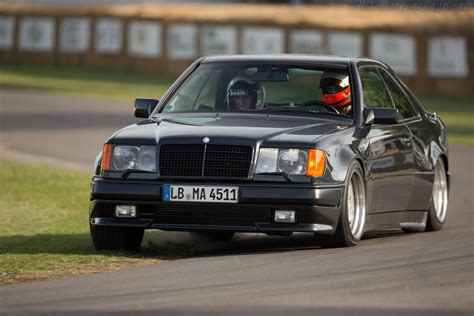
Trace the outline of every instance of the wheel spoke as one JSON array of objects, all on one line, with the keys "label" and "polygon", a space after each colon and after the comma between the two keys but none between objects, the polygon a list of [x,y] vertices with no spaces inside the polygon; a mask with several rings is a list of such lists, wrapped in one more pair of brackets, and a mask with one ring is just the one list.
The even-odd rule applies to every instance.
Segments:
[{"label": "wheel spoke", "polygon": [[351,229],[352,230],[354,223],[354,191],[353,193],[354,189],[353,187],[352,180],[349,185],[348,192],[347,203],[348,215],[348,219]]}]

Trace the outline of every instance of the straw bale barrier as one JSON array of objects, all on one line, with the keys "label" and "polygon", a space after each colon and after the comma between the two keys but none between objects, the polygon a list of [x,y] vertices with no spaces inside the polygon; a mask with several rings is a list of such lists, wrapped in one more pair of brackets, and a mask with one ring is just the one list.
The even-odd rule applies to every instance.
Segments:
[{"label": "straw bale barrier", "polygon": [[270,53],[302,53],[373,57],[387,62],[416,93],[437,93],[445,95],[472,95],[474,78],[474,9],[438,11],[420,10],[395,10],[347,6],[230,5],[150,5],[27,6],[0,4],[0,61],[60,65],[89,66],[178,74],[197,57],[211,54]]}]

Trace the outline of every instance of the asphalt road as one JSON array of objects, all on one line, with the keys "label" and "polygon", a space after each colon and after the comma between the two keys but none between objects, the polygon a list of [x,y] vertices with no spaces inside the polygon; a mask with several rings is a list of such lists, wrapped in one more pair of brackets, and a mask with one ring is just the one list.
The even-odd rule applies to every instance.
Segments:
[{"label": "asphalt road", "polygon": [[[288,238],[280,237],[240,236],[228,245],[210,245],[202,255],[170,261],[161,264],[106,273],[0,287],[0,315],[34,314],[57,315],[135,314],[196,315],[316,315],[396,315],[405,314],[428,315],[472,315],[474,311],[474,289],[473,166],[474,147],[451,145],[450,162],[453,179],[448,216],[445,226],[440,232],[409,234],[395,232],[385,233],[365,239],[356,247],[341,249],[320,249],[309,235],[299,235]],[[91,169],[92,163],[105,138],[118,128],[134,121],[131,104],[82,99],[35,92],[6,90],[0,91],[0,156],[24,160],[38,160],[45,163],[84,170]],[[203,240],[196,240],[202,246]]]}]

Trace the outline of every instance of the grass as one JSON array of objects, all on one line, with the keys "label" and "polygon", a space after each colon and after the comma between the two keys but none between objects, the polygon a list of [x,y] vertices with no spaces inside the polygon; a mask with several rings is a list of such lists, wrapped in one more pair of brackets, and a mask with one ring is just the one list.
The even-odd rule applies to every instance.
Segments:
[{"label": "grass", "polygon": [[159,262],[164,258],[145,253],[141,256],[122,252],[95,252],[88,232],[88,200],[90,176],[85,173],[61,170],[48,167],[29,165],[0,159],[0,215],[2,219],[0,223],[0,284],[7,284],[63,276],[114,270],[123,267],[141,265]]},{"label": "grass", "polygon": [[[0,64],[0,86],[18,88],[35,89],[91,97],[127,101],[132,100],[139,96],[159,98],[171,84],[175,78],[170,76],[140,73],[128,71],[75,68],[67,67],[50,67]],[[420,99],[426,109],[437,113],[448,125],[450,142],[474,145],[474,96],[456,98],[439,96],[425,96],[421,95]]]},{"label": "grass", "polygon": [[127,267],[149,265],[180,258],[228,252],[226,243],[213,242],[201,237],[191,237],[186,233],[168,233],[155,230],[146,232],[139,254],[120,251],[94,251],[89,232],[88,217],[90,178],[90,173],[66,170],[38,165],[21,163],[0,159],[0,218],[0,285],[7,284],[116,270]]},{"label": "grass", "polygon": [[159,98],[166,90],[175,79],[175,77],[169,76],[150,74],[146,74],[129,71],[63,67],[0,64],[0,87],[5,87],[33,89],[56,92],[72,95],[78,95],[86,97],[110,99],[114,100],[125,101],[133,100],[137,97],[150,97]]},{"label": "grass", "polygon": [[419,98],[426,110],[437,113],[437,115],[441,117],[448,127],[448,133],[449,142],[453,143],[457,143],[470,145],[474,145],[474,96],[468,97],[457,97],[427,96],[422,96]]}]

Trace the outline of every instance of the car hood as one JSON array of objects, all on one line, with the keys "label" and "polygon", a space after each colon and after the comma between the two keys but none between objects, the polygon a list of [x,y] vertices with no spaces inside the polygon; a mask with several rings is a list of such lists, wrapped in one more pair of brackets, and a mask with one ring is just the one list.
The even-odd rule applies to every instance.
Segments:
[{"label": "car hood", "polygon": [[128,126],[116,133],[111,139],[112,143],[121,144],[155,144],[178,143],[202,143],[204,137],[209,137],[210,143],[219,144],[261,144],[287,147],[296,145],[308,146],[322,135],[346,128],[350,126],[347,121],[322,118],[294,116],[231,113],[219,114],[214,114],[161,116],[155,121],[150,120]]}]

